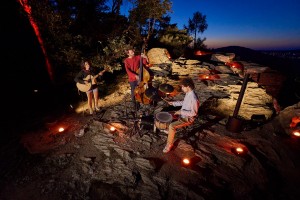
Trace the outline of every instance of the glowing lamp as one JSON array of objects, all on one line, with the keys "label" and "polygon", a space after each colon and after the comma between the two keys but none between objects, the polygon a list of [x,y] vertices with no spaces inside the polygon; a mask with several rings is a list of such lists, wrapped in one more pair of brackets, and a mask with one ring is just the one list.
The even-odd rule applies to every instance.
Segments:
[{"label": "glowing lamp", "polygon": [[188,166],[190,164],[190,160],[188,158],[184,158],[183,160],[182,158],[182,164],[186,166]]},{"label": "glowing lamp", "polygon": [[238,147],[234,150],[236,150],[237,154],[241,154],[245,151],[240,147]]},{"label": "glowing lamp", "polygon": [[112,132],[112,133],[116,131],[116,128],[114,126],[110,126],[110,132]]},{"label": "glowing lamp", "polygon": [[294,130],[292,133],[292,135],[299,138],[300,136],[300,131],[298,130]]},{"label": "glowing lamp", "polygon": [[195,52],[194,50],[194,55],[199,56],[209,55],[213,53],[212,52],[197,50]]},{"label": "glowing lamp", "polygon": [[58,130],[59,133],[60,131],[60,133],[64,131],[65,129],[62,127],[61,126]]},{"label": "glowing lamp", "polygon": [[211,81],[218,79],[220,79],[220,76],[216,74],[211,75],[207,74],[200,74],[199,77],[200,80],[213,80]]},{"label": "glowing lamp", "polygon": [[244,70],[244,65],[242,63],[234,61],[235,62],[229,62],[225,63],[225,65],[230,67],[233,71],[233,72],[237,73],[245,71]]},{"label": "glowing lamp", "polygon": [[244,147],[239,147],[241,146],[237,147],[233,147],[232,149],[232,152],[237,155],[242,156],[248,153],[247,152],[248,150]]},{"label": "glowing lamp", "polygon": [[168,51],[165,51],[165,54],[170,61],[171,57]]}]

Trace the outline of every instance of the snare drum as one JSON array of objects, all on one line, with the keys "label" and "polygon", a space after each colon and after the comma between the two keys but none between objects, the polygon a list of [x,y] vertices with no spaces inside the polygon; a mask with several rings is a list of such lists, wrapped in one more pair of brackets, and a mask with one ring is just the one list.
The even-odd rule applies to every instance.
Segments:
[{"label": "snare drum", "polygon": [[155,115],[155,125],[158,129],[163,130],[169,129],[168,128],[173,119],[172,115],[170,113],[166,112],[160,112]]}]

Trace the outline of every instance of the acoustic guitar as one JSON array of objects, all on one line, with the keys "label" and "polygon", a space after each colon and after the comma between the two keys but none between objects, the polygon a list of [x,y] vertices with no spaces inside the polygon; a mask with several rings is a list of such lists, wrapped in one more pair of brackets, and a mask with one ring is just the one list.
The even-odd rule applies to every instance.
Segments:
[{"label": "acoustic guitar", "polygon": [[82,80],[86,81],[90,81],[89,82],[84,84],[77,82],[76,85],[79,91],[80,90],[82,92],[86,92],[90,90],[92,86],[92,85],[97,84],[97,80],[96,80],[100,75],[102,73],[108,70],[106,69],[103,70],[96,75],[95,76],[89,75]]}]

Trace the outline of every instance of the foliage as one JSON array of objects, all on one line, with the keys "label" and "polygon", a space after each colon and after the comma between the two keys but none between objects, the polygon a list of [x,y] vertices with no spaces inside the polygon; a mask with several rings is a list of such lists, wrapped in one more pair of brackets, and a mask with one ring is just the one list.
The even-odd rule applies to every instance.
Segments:
[{"label": "foliage", "polygon": [[110,43],[111,38],[117,35],[121,35],[125,28],[127,19],[124,17],[104,12],[108,10],[104,4],[107,0],[96,0],[86,1],[76,0],[72,1],[56,0],[43,1],[37,0],[30,0],[30,4],[32,9],[32,15],[37,23],[41,33],[46,50],[52,66],[57,76],[61,75],[62,76],[72,74],[80,69],[80,61],[84,58],[88,58],[93,61],[94,66],[103,68],[104,64],[109,64],[104,56],[111,56],[111,54],[103,54],[101,58],[99,58],[98,49],[103,47],[99,47],[99,41],[103,41],[103,44]]},{"label": "foliage", "polygon": [[128,49],[130,45],[126,44],[126,40],[125,36],[118,37],[118,36],[110,39],[109,39],[107,44],[102,50],[102,56],[99,54],[94,61],[97,62],[102,63],[104,67],[108,67],[111,70],[121,70],[122,66],[121,68],[122,59],[126,56],[125,49]]},{"label": "foliage", "polygon": [[[32,9],[32,16],[38,25],[46,51],[55,74],[61,75],[61,79],[68,81],[67,78],[73,79],[73,75],[80,69],[80,63],[83,58],[88,58],[94,66],[101,68],[107,66],[113,70],[122,70],[123,59],[126,55],[124,50],[130,47],[141,47],[146,40],[150,44],[166,47],[172,50],[175,55],[181,55],[185,47],[192,41],[192,37],[187,34],[193,31],[204,31],[207,27],[205,16],[200,15],[200,23],[198,27],[199,16],[194,14],[194,19],[189,21],[190,28],[186,30],[178,30],[175,24],[170,24],[170,17],[167,13],[172,12],[171,9],[172,4],[171,0],[128,0],[133,4],[133,8],[130,12],[128,18],[120,14],[120,8],[123,2],[122,0],[112,0],[112,6],[110,11],[106,4],[107,0],[49,0],[45,1],[37,0],[27,0]],[[196,40],[196,45],[204,46],[205,38]]]},{"label": "foliage", "polygon": [[131,0],[132,4],[133,2],[134,8],[130,11],[129,20],[131,25],[131,29],[134,29],[138,31],[135,31],[140,33],[140,38],[145,37],[146,37],[148,41],[150,38],[155,32],[158,28],[160,22],[164,22],[164,18],[167,13],[171,12],[171,8],[172,4],[170,0]]},{"label": "foliage", "polygon": [[207,38],[200,39],[202,38],[197,38],[196,44],[194,46],[195,49],[207,49],[207,45],[204,44],[204,43],[206,39]]},{"label": "foliage", "polygon": [[111,13],[118,15],[120,15],[120,8],[123,2],[123,0],[112,0],[112,4]]},{"label": "foliage", "polygon": [[[189,33],[193,33],[194,35],[194,48],[196,48],[196,46],[202,46],[202,41],[206,40],[207,39],[201,40],[202,39],[197,40],[197,32],[203,33],[208,27],[208,25],[206,21],[206,15],[204,15],[198,11],[194,13],[193,14],[193,18],[188,20],[188,26],[184,26],[188,31]],[[198,44],[196,43],[201,42]]]},{"label": "foliage", "polygon": [[168,26],[159,36],[159,40],[160,44],[168,48],[168,49],[172,49],[173,56],[177,57],[183,54],[183,52],[185,48],[193,39],[192,37],[188,35],[187,30],[179,30],[176,25],[171,25],[173,26]]}]

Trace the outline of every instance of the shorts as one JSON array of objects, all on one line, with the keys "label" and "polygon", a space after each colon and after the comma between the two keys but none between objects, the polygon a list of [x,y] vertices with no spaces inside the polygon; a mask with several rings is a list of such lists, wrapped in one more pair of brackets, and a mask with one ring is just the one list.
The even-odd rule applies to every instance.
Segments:
[{"label": "shorts", "polygon": [[91,89],[85,93],[89,93],[93,92],[93,93],[97,91],[98,89],[97,85],[92,85]]}]

